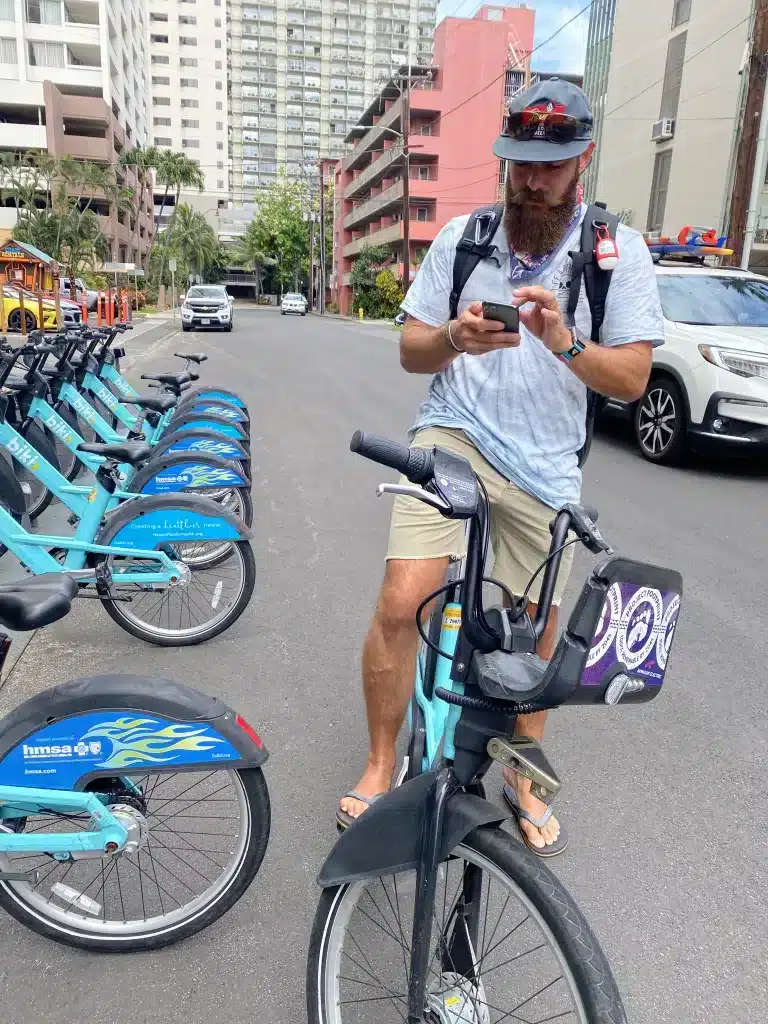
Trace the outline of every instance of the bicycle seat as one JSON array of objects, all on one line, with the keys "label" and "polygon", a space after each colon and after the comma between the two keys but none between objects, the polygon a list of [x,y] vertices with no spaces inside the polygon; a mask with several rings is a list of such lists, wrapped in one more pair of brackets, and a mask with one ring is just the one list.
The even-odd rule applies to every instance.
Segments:
[{"label": "bicycle seat", "polygon": [[489,654],[482,654],[476,651],[473,660],[473,680],[485,696],[494,699],[521,703],[533,699],[541,689],[549,663],[534,654],[511,654],[497,651]]},{"label": "bicycle seat", "polygon": [[130,400],[130,404],[145,409],[161,413],[165,413],[176,405],[176,400],[174,396],[170,395],[162,395],[158,396],[152,396],[140,397]]},{"label": "bicycle seat", "polygon": [[78,585],[72,578],[63,574],[52,573],[0,585],[0,625],[19,631],[33,630],[49,624],[61,618],[70,611],[73,598],[78,594]]},{"label": "bicycle seat", "polygon": [[131,465],[136,465],[147,460],[152,452],[151,446],[143,441],[129,441],[116,443],[85,443],[78,446],[79,451],[95,454],[109,459],[113,459],[120,463],[127,463]]},{"label": "bicycle seat", "polygon": [[175,352],[175,356],[195,363],[199,365],[209,357],[204,353],[197,353]]},{"label": "bicycle seat", "polygon": [[162,374],[156,375],[142,374],[140,379],[157,381],[161,384],[170,385],[175,387],[179,387],[191,380],[191,375],[187,373],[180,373],[178,374]]}]

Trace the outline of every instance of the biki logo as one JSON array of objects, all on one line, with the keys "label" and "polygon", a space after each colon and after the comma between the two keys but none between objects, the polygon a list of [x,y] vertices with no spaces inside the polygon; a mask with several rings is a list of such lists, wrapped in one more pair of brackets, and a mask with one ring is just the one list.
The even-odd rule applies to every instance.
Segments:
[{"label": "biki logo", "polygon": [[45,420],[45,424],[57,438],[66,444],[72,443],[74,438],[68,426],[64,420],[55,413],[51,413]]},{"label": "biki logo", "polygon": [[22,465],[31,470],[37,469],[39,465],[39,455],[34,448],[17,440],[13,437],[4,445],[7,449]]},{"label": "biki logo", "polygon": [[99,385],[93,390],[96,395],[110,410],[115,411],[118,407],[119,404],[117,400],[111,392],[101,385]]},{"label": "biki logo", "polygon": [[78,414],[90,424],[96,422],[96,413],[88,403],[79,395],[74,391],[68,400]]}]

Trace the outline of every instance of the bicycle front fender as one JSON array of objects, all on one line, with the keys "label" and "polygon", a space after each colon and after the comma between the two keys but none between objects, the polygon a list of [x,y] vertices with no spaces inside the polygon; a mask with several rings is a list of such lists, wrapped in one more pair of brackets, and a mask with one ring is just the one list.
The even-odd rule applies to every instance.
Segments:
[{"label": "bicycle front fender", "polygon": [[[318,875],[318,883],[324,888],[417,868],[420,858],[428,792],[436,777],[436,771],[420,775],[381,797],[351,826],[339,837]],[[442,860],[474,829],[486,825],[497,824],[512,816],[499,807],[475,795],[460,791],[449,799],[446,807],[441,847]]]}]

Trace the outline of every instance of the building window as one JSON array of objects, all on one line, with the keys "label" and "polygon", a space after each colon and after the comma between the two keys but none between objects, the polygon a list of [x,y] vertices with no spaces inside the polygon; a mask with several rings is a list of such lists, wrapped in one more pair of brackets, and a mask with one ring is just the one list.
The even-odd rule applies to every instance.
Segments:
[{"label": "building window", "polygon": [[161,44],[166,44],[170,41],[168,35],[162,35],[152,34],[150,38],[152,43]]},{"label": "building window", "polygon": [[58,25],[63,23],[62,12],[62,5],[60,0],[27,0],[26,7],[26,13],[27,21],[31,23],[38,24]]},{"label": "building window", "polygon": [[0,41],[0,64],[17,64],[17,58],[16,39],[2,38]]},{"label": "building window", "polygon": [[198,88],[198,79],[184,78],[180,78],[180,87],[185,88]]},{"label": "building window", "polygon": [[166,76],[152,76],[152,85],[169,86],[170,84],[170,77]]},{"label": "building window", "polygon": [[62,68],[66,66],[64,45],[58,43],[36,42],[28,42],[28,56],[30,66],[37,66]]},{"label": "building window", "polygon": [[647,231],[661,231],[663,226],[671,163],[673,149],[656,154],[654,166],[647,223]]},{"label": "building window", "polygon": [[[165,13],[161,13],[151,12],[149,17],[150,22],[157,22],[168,23],[168,15]],[[28,0],[28,4],[34,1],[32,0]],[[45,0],[41,1],[45,3]]]},{"label": "building window", "polygon": [[172,144],[172,139],[167,137],[154,137],[154,146],[163,146],[170,147]]},{"label": "building window", "polygon": [[217,39],[216,41],[215,39],[215,48],[220,49],[222,45],[221,40]]},{"label": "building window", "polygon": [[179,36],[179,44],[183,46],[197,46],[197,38],[195,37]]},{"label": "building window", "polygon": [[428,219],[428,214],[429,212],[427,207],[417,207],[415,219],[418,221],[426,222]]},{"label": "building window", "polygon": [[221,60],[216,60],[215,63],[215,69],[220,70],[221,70],[223,65]]},{"label": "building window", "polygon": [[170,57],[167,55],[152,55],[151,60],[151,64],[164,65],[170,65]]},{"label": "building window", "polygon": [[223,169],[224,165],[223,161],[217,161],[217,165],[216,165],[219,170]]},{"label": "building window", "polygon": [[687,32],[683,31],[670,39],[668,44],[659,118],[673,118],[677,117],[679,98],[682,81]]},{"label": "building window", "polygon": [[217,91],[222,91],[223,87],[223,83],[220,81],[216,81],[215,87]]},{"label": "building window", "polygon": [[153,105],[158,106],[170,106],[171,102],[170,97],[163,97],[153,96],[152,101]]},{"label": "building window", "polygon": [[198,60],[195,58],[181,57],[179,62],[181,67],[198,67]]},{"label": "building window", "polygon": [[182,119],[181,125],[183,129],[199,129],[199,120],[192,120]]},{"label": "building window", "polygon": [[224,147],[223,144],[223,142],[217,142],[217,150],[222,151]]},{"label": "building window", "polygon": [[216,110],[218,111],[222,111],[223,109],[223,104],[221,101],[217,101],[216,104]]},{"label": "building window", "polygon": [[190,109],[195,109],[199,108],[199,101],[196,99],[191,99],[181,98],[181,108]]},{"label": "building window", "polygon": [[163,126],[170,127],[172,122],[171,118],[159,117],[154,117],[153,122],[154,126]]},{"label": "building window", "polygon": [[220,18],[216,18],[214,22],[214,26],[218,28],[222,27],[222,22]]},{"label": "building window", "polygon": [[691,10],[692,4],[691,0],[675,0],[673,11],[672,22],[671,27],[674,28],[690,20]]},{"label": "building window", "polygon": [[418,180],[430,180],[430,171],[429,167],[425,166],[418,166]]},{"label": "building window", "polygon": [[180,15],[178,19],[179,24],[188,25],[197,25],[197,20],[195,16],[190,16]]},{"label": "building window", "polygon": [[186,139],[182,138],[182,148],[199,148],[199,140],[195,139]]},{"label": "building window", "polygon": [[225,184],[223,180],[219,179],[217,185],[218,189],[223,190],[225,186]]},{"label": "building window", "polygon": [[216,122],[216,130],[221,131],[223,131],[224,127],[224,123],[220,121]]}]

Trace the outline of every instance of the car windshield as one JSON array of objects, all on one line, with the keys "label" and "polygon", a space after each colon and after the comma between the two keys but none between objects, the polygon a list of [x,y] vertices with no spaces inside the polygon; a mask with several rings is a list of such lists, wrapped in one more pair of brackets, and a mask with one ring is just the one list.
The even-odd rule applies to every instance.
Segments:
[{"label": "car windshield", "polygon": [[213,298],[221,300],[226,299],[226,294],[223,289],[215,287],[209,287],[193,286],[187,293],[187,298]]},{"label": "car windshield", "polygon": [[287,293],[283,296],[285,300],[299,301],[303,301],[303,296],[299,294],[295,293]]},{"label": "car windshield", "polygon": [[712,326],[768,327],[768,281],[754,278],[708,274],[697,275],[691,274],[657,274],[657,283],[664,315],[667,320],[682,323]]}]

